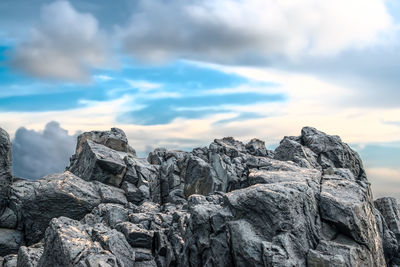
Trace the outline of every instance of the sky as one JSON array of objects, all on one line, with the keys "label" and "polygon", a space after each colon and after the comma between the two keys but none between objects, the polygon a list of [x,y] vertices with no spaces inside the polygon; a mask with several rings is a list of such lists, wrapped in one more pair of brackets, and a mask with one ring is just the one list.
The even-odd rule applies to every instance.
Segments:
[{"label": "sky", "polygon": [[64,169],[73,153],[77,135],[82,131],[103,130],[118,127],[125,131],[131,144],[141,156],[158,147],[188,150],[200,146],[206,146],[216,138],[232,136],[245,142],[255,137],[265,140],[268,147],[272,150],[285,135],[299,135],[302,127],[313,126],[329,134],[338,135],[362,156],[375,197],[392,196],[400,198],[400,52],[400,2],[395,0],[300,0],[142,0],[134,1],[82,0],[58,1],[36,0],[0,0],[0,126],[8,131],[13,141],[14,175],[26,178],[35,179]]}]

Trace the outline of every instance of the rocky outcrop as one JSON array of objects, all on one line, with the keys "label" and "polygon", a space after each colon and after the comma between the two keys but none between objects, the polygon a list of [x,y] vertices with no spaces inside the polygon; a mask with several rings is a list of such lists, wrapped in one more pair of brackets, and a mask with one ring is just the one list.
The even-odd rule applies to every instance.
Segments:
[{"label": "rocky outcrop", "polygon": [[7,132],[0,128],[0,215],[3,213],[7,205],[10,190],[10,186],[12,182],[11,167],[11,145],[9,136]]},{"label": "rocky outcrop", "polygon": [[[130,147],[123,131],[115,128],[102,132],[97,131],[84,133],[79,136],[76,150],[65,173],[51,175],[35,181],[5,179],[0,188],[6,192],[0,216],[0,267],[9,266],[206,266],[397,266],[399,262],[400,223],[398,204],[394,198],[379,199],[374,202],[360,157],[337,136],[331,136],[306,126],[298,137],[285,137],[275,151],[267,150],[263,141],[254,138],[246,144],[229,137],[214,140],[209,147],[196,148],[189,152],[159,148],[150,153],[146,159],[137,158],[134,149]],[[1,160],[7,163],[0,173],[9,173],[9,149],[0,146]]]}]

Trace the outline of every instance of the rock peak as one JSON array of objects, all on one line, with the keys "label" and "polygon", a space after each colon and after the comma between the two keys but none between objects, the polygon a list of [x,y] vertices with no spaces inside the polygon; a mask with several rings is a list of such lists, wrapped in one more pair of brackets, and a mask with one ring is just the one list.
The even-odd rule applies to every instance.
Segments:
[{"label": "rock peak", "polygon": [[306,266],[399,266],[400,223],[398,202],[391,198],[383,198],[373,201],[370,188],[360,156],[337,136],[326,134],[311,127],[304,127],[298,137],[285,137],[274,151],[268,150],[262,140],[254,139],[245,144],[231,137],[216,139],[207,147],[196,148],[189,152],[157,148],[145,159],[137,158],[134,149],[129,146],[126,135],[121,129],[113,128],[109,131],[94,131],[82,133],[78,138],[76,150],[65,173],[50,175],[35,181],[19,179],[11,180],[10,142],[7,133],[0,129],[0,267],[21,266],[39,267],[50,266]]}]

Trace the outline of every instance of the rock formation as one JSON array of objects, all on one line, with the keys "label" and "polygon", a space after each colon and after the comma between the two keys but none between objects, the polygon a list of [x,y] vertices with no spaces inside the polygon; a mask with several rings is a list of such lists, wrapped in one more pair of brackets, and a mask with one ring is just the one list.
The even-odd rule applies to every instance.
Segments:
[{"label": "rock formation", "polygon": [[400,266],[400,209],[394,198],[383,198],[373,201],[370,187],[360,157],[337,136],[331,136],[310,127],[304,127],[299,137],[285,137],[274,151],[269,151],[262,140],[252,139],[247,145],[230,137],[215,140],[209,147],[196,148],[189,152],[157,148],[144,159],[137,158],[134,149],[130,147],[123,131],[115,128],[102,132],[96,131],[79,135],[75,154],[64,173],[50,175],[35,181],[13,178],[10,172],[10,139],[4,130],[0,131],[0,267],[88,266],[250,266],[347,266]]}]

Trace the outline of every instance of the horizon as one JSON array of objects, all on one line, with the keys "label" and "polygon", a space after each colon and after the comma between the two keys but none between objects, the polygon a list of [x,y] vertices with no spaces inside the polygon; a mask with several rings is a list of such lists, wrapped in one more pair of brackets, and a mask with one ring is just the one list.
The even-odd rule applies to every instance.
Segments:
[{"label": "horizon", "polygon": [[393,0],[361,0],[326,2],[315,0],[298,3],[256,0],[188,1],[174,0],[169,2],[152,0],[131,2],[122,0],[117,4],[106,1],[90,1],[4,0],[0,5],[0,126],[11,135],[16,162],[16,174],[31,175],[31,179],[59,170],[75,149],[74,143],[77,133],[94,130],[108,130],[114,126],[125,131],[130,144],[142,156],[157,147],[172,149],[189,150],[199,146],[207,146],[216,138],[231,136],[243,142],[258,138],[264,141],[269,149],[274,148],[285,135],[299,135],[302,127],[311,126],[330,135],[337,135],[360,154],[372,186],[374,197],[393,196],[400,199],[400,99],[398,67],[400,62],[398,50],[400,46],[400,3]]}]

